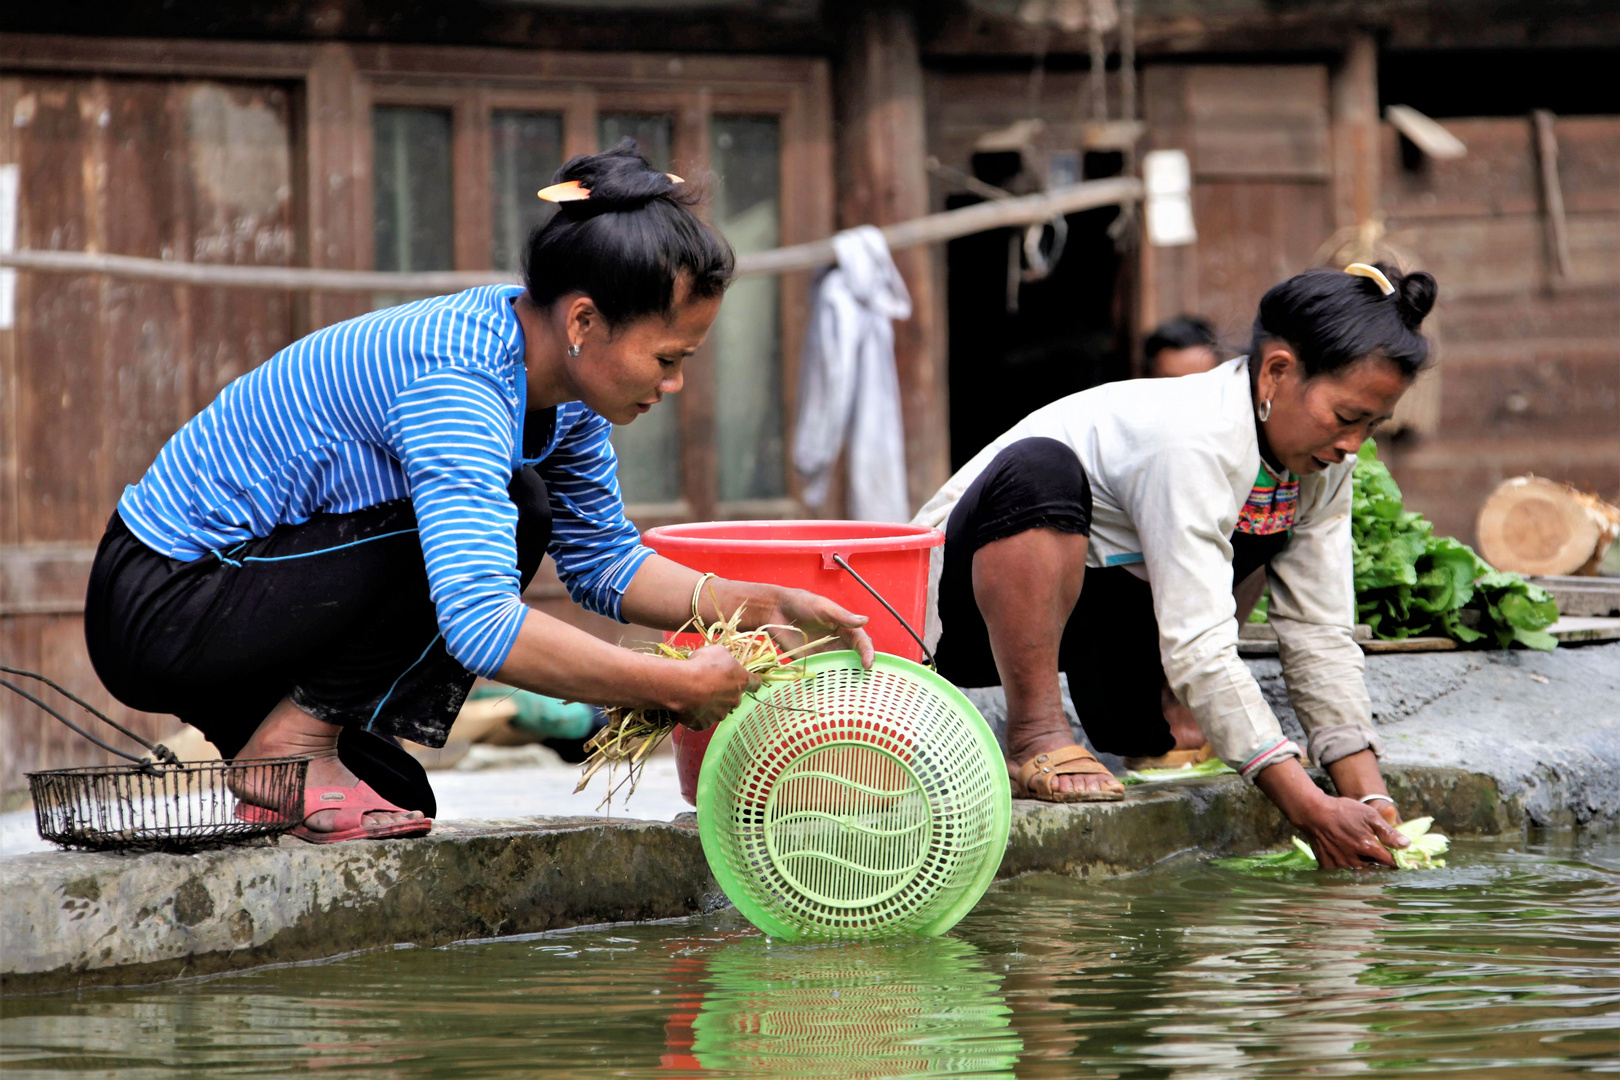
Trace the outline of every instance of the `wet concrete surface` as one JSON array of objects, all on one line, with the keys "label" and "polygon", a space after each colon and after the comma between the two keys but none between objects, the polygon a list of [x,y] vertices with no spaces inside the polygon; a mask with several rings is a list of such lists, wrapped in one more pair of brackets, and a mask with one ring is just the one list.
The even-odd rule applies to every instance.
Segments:
[{"label": "wet concrete surface", "polygon": [[[1450,768],[1491,777],[1500,793],[1531,825],[1551,827],[1620,818],[1620,642],[1559,648],[1549,653],[1519,650],[1368,654],[1365,675],[1375,723],[1385,741],[1385,764]],[[1279,660],[1255,657],[1246,661],[1287,733],[1304,746],[1304,733],[1287,697]],[[1000,687],[966,691],[1004,742],[1005,701]],[[1065,706],[1078,741],[1087,746],[1083,729],[1065,692]],[[1122,760],[1108,753],[1097,756],[1115,772],[1123,772]]]},{"label": "wet concrete surface", "polygon": [[[284,837],[277,843],[184,855],[30,854],[0,860],[0,920],[6,932],[0,993],[25,993],[200,975],[269,963],[308,960],[405,942],[424,945],[537,932],[566,926],[686,916],[726,904],[705,863],[696,829],[689,820],[674,823],[533,818],[506,821],[441,823],[430,837],[319,846]],[[1041,870],[1080,875],[1128,873],[1187,853],[1238,854],[1278,845],[1290,834],[1286,822],[1257,790],[1231,776],[1133,788],[1122,803],[1054,805],[1016,801],[1001,876]],[[1431,813],[1452,833],[1499,833],[1518,821],[1488,780],[1453,770],[1418,769],[1391,774],[1396,793],[1413,812]]]}]

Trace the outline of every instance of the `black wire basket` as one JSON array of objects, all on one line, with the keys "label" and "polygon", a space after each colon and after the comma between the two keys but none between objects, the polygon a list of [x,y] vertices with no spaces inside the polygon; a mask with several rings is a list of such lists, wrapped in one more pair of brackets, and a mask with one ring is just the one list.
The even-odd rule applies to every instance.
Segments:
[{"label": "black wire basket", "polygon": [[307,758],[285,758],[172,764],[146,762],[140,765],[89,767],[28,773],[39,836],[57,844],[93,850],[182,852],[276,835],[301,822]]},{"label": "black wire basket", "polygon": [[165,745],[149,743],[41,674],[0,665],[0,672],[37,680],[148,749],[152,757],[138,757],[111,746],[82,729],[38,697],[7,679],[0,678],[0,685],[30,701],[91,742],[132,764],[47,770],[28,774],[39,836],[51,842],[90,850],[182,852],[270,837],[295,827],[302,819],[308,758],[283,758],[182,763]]}]

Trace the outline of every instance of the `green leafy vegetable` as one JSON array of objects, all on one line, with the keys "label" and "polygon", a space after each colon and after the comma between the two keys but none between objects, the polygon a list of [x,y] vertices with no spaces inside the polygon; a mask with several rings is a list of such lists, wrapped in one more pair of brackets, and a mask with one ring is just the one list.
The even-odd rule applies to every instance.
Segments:
[{"label": "green leafy vegetable", "polygon": [[1128,771],[1123,783],[1127,785],[1145,784],[1173,780],[1234,774],[1235,770],[1216,757],[1195,765],[1185,765],[1173,768],[1134,770]]},{"label": "green leafy vegetable", "polygon": [[1444,859],[1435,858],[1449,850],[1449,839],[1443,835],[1430,832],[1433,821],[1432,817],[1423,817],[1397,826],[1397,830],[1411,841],[1410,847],[1391,850],[1398,869],[1432,869],[1446,866]]},{"label": "green leafy vegetable", "polygon": [[[1446,866],[1445,860],[1436,857],[1449,850],[1449,838],[1431,831],[1433,817],[1422,817],[1399,825],[1396,830],[1412,842],[1407,848],[1390,849],[1398,870],[1437,869]],[[1320,865],[1311,848],[1296,836],[1291,847],[1280,852],[1213,860],[1213,864],[1222,868],[1243,872],[1313,870]]]},{"label": "green leafy vegetable", "polygon": [[1530,648],[1551,650],[1557,642],[1545,629],[1558,619],[1558,609],[1550,594],[1515,574],[1496,571],[1466,545],[1450,537],[1434,537],[1432,522],[1404,508],[1400,489],[1378,457],[1374,442],[1364,442],[1353,472],[1352,531],[1354,580],[1359,620],[1368,624],[1376,637],[1392,641],[1426,634],[1506,648],[1515,642]]},{"label": "green leafy vegetable", "polygon": [[1296,837],[1292,841],[1292,846],[1285,851],[1213,860],[1213,864],[1221,868],[1244,872],[1267,871],[1313,870],[1318,868],[1318,861],[1311,849],[1305,842]]}]

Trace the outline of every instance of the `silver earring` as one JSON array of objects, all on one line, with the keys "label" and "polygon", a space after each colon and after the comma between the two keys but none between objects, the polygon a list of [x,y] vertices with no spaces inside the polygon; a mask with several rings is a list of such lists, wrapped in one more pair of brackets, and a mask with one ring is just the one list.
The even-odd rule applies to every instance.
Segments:
[{"label": "silver earring", "polygon": [[1259,421],[1263,423],[1269,420],[1271,414],[1272,406],[1271,399],[1266,399],[1261,402],[1257,412],[1257,417]]},{"label": "silver earring", "polygon": [[577,344],[570,344],[567,348],[567,354],[571,357],[577,357],[580,353],[580,346]]}]

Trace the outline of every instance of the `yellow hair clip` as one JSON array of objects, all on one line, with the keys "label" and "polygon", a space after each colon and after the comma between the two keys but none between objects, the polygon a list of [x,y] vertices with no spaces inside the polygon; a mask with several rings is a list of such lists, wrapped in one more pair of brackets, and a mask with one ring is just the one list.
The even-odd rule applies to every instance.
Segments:
[{"label": "yellow hair clip", "polygon": [[1395,293],[1395,288],[1384,273],[1374,266],[1358,262],[1349,265],[1344,268],[1344,273],[1369,278],[1376,283],[1385,297]]},{"label": "yellow hair clip", "polygon": [[552,185],[540,190],[536,193],[540,199],[551,202],[558,203],[585,200],[589,198],[589,190],[583,187],[579,181],[570,181]]},{"label": "yellow hair clip", "polygon": [[[551,185],[537,192],[537,196],[542,200],[558,203],[586,200],[590,198],[590,191],[577,180]],[[677,184],[684,183],[684,179],[672,173],[666,173],[667,178]]]}]

